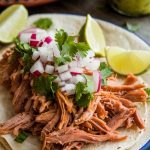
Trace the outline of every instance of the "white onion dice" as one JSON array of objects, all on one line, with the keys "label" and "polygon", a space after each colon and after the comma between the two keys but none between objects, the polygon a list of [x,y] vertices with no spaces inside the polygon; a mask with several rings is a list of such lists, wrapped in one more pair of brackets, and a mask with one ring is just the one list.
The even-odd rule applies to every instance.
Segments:
[{"label": "white onion dice", "polygon": [[63,81],[67,81],[67,80],[71,79],[72,76],[69,71],[62,73],[59,75],[61,80]]},{"label": "white onion dice", "polygon": [[37,60],[31,68],[30,71],[32,74],[37,71],[41,73],[45,72],[44,71],[44,68],[42,63],[39,59],[38,62]]},{"label": "white onion dice", "polygon": [[68,71],[69,67],[68,69],[68,64],[60,66],[57,67],[58,73],[62,73]]},{"label": "white onion dice", "polygon": [[45,72],[49,74],[53,74],[54,70],[54,66],[50,65],[46,65],[45,70]]}]

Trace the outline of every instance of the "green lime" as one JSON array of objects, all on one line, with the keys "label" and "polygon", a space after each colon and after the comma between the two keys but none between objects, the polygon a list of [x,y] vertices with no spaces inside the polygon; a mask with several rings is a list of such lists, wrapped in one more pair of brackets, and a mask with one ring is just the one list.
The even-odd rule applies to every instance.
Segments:
[{"label": "green lime", "polygon": [[89,45],[91,49],[95,52],[96,56],[103,56],[105,55],[104,50],[105,45],[106,47],[104,35],[102,30],[99,24],[89,15],[87,15],[85,24],[84,24],[79,33],[80,35],[80,36],[79,40],[82,41],[86,41]]},{"label": "green lime", "polygon": [[139,50],[127,50],[117,47],[108,47],[104,50],[106,50],[106,56],[108,63],[114,71],[120,74],[125,75],[130,74],[128,73],[139,74],[145,71],[150,65],[150,53],[149,51]]},{"label": "green lime", "polygon": [[9,7],[3,11],[0,15],[0,42],[7,43],[9,43],[13,41],[13,40],[24,27],[26,24],[28,16],[28,12],[26,8],[22,5],[13,5]]}]

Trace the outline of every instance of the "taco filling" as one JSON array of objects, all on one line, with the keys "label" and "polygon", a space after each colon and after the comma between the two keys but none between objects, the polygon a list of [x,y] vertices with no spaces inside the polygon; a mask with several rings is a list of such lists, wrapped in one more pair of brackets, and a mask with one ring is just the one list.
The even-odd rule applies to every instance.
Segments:
[{"label": "taco filling", "polygon": [[105,62],[100,62],[100,60],[94,57],[94,54],[86,43],[82,42],[78,42],[78,36],[70,36],[63,30],[58,30],[55,34],[51,33],[49,34],[44,30],[36,28],[33,28],[22,31],[15,41],[15,45],[4,53],[0,63],[0,84],[6,87],[12,95],[12,106],[16,113],[16,115],[5,122],[0,124],[0,135],[11,134],[15,136],[15,141],[21,143],[30,135],[37,136],[41,140],[42,146],[41,150],[60,149],[67,150],[76,149],[80,149],[88,144],[95,144],[106,141],[115,141],[119,142],[126,139],[129,135],[122,136],[117,130],[121,128],[125,130],[131,129],[135,130],[144,129],[144,122],[139,113],[137,107],[137,103],[146,103],[148,96],[144,89],[146,85],[138,82],[138,78],[132,74],[129,74],[124,81],[120,83],[117,76]]}]

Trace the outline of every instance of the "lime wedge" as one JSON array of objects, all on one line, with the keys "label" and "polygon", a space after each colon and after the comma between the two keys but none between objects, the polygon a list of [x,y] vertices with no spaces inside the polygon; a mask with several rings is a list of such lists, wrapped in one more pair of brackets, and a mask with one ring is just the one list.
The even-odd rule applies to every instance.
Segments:
[{"label": "lime wedge", "polygon": [[85,40],[89,45],[91,49],[95,52],[96,56],[103,56],[105,55],[104,50],[104,48],[106,44],[105,45],[105,40],[102,29],[101,28],[99,24],[89,15],[87,15],[86,22],[80,31],[81,35],[81,38]]},{"label": "lime wedge", "polygon": [[9,7],[3,11],[0,15],[0,42],[7,43],[9,43],[13,41],[13,40],[24,27],[27,21],[28,16],[28,12],[24,6],[22,5],[13,5]]},{"label": "lime wedge", "polygon": [[114,71],[120,74],[125,75],[130,74],[128,73],[139,74],[145,71],[150,65],[150,53],[149,51],[139,50],[125,50],[121,48],[117,47],[108,47],[105,49],[106,55],[106,56],[108,63]]}]

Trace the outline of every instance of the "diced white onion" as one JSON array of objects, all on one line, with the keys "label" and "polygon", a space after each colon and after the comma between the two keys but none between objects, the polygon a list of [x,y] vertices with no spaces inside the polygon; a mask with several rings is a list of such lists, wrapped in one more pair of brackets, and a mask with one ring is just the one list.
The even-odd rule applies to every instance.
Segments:
[{"label": "diced white onion", "polygon": [[47,48],[48,47],[38,47],[38,49],[40,56],[40,60],[45,63],[47,60],[48,55]]},{"label": "diced white onion", "polygon": [[69,63],[69,67],[77,67],[78,63],[77,61],[73,61]]},{"label": "diced white onion", "polygon": [[99,68],[100,64],[100,60],[98,59],[93,59],[92,61],[86,64],[86,68],[92,71],[97,70]]},{"label": "diced white onion", "polygon": [[44,72],[44,68],[43,65],[39,59],[38,61],[36,61],[32,67],[31,66],[30,72],[33,73],[36,71],[40,71],[38,72],[43,73]]},{"label": "diced white onion", "polygon": [[48,55],[47,60],[48,61],[53,62],[53,56],[52,55]]},{"label": "diced white onion", "polygon": [[78,63],[77,67],[85,67],[84,61],[81,59],[82,60],[78,61]]},{"label": "diced white onion", "polygon": [[65,87],[63,87],[59,90],[61,90],[61,92],[65,92],[66,91]]},{"label": "diced white onion", "polygon": [[67,80],[71,79],[72,76],[69,71],[62,73],[59,75],[61,80],[63,81],[67,81]]},{"label": "diced white onion", "polygon": [[68,95],[76,94],[75,93],[75,89],[77,87],[73,84],[66,84],[65,87],[65,89]]},{"label": "diced white onion", "polygon": [[73,78],[72,82],[75,84],[78,84],[76,83],[81,82],[85,84],[86,82],[86,78],[82,75],[75,75],[77,76],[73,76]]},{"label": "diced white onion", "polygon": [[45,70],[45,72],[49,74],[53,74],[54,70],[54,66],[50,65],[46,65]]},{"label": "diced white onion", "polygon": [[65,82],[63,81],[61,82],[59,82],[58,85],[60,87],[65,86]]},{"label": "diced white onion", "polygon": [[61,82],[61,80],[59,76],[57,76],[57,78],[53,81],[57,83],[60,82]]},{"label": "diced white onion", "polygon": [[35,60],[37,60],[40,55],[38,51],[35,50],[32,55],[32,59]]},{"label": "diced white onion", "polygon": [[58,66],[57,69],[59,73],[62,73],[67,71],[68,69],[68,64],[60,66]]},{"label": "diced white onion", "polygon": [[85,56],[90,58],[95,56],[95,55],[94,51],[91,50],[87,52],[87,56]]},{"label": "diced white onion", "polygon": [[82,74],[83,72],[83,68],[75,67],[73,67],[68,70],[70,71],[72,75]]},{"label": "diced white onion", "polygon": [[20,41],[24,43],[29,43],[31,37],[31,33],[21,33],[19,37]]},{"label": "diced white onion", "polygon": [[101,82],[102,78],[100,72],[98,71],[93,71],[93,75],[94,87],[94,91],[97,92],[100,90],[101,86]]}]

